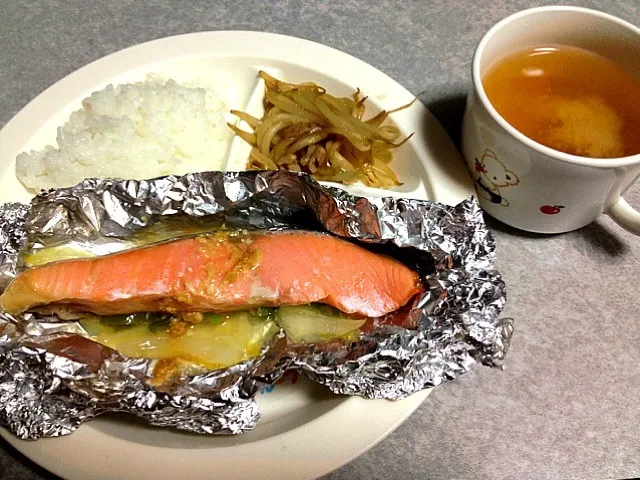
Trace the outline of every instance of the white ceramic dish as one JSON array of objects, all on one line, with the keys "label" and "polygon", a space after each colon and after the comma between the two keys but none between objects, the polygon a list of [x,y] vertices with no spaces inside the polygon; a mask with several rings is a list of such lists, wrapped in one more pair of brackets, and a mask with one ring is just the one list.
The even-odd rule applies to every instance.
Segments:
[{"label": "white ceramic dish", "polygon": [[[214,478],[308,479],[320,476],[346,463],[376,444],[405,420],[429,394],[428,389],[399,402],[332,395],[322,387],[302,378],[293,383],[290,376],[272,390],[257,396],[263,417],[255,431],[239,436],[206,437],[149,427],[129,416],[100,418],[86,424],[70,436],[33,442],[21,441],[0,429],[0,434],[22,453],[53,473],[68,479],[98,478],[103,479]],[[261,68],[289,82],[312,80],[326,87],[331,93],[348,95],[358,86],[370,99],[373,109],[392,108],[413,100],[413,95],[393,80],[373,67],[342,52],[308,41],[274,34],[250,32],[204,32],[156,40],[117,52],[80,69],[58,82],[34,99],[0,131],[0,201],[28,201],[32,195],[21,186],[14,174],[15,156],[26,149],[37,149],[55,141],[56,130],[80,104],[82,98],[108,84],[142,80],[149,73],[160,73],[177,80],[212,79],[229,107],[259,113],[263,89],[256,72]],[[388,192],[356,185],[347,188],[355,194],[378,196],[388,195],[421,198],[454,204],[473,194],[473,189],[462,160],[445,132],[420,102],[415,102],[411,107],[393,115],[393,120],[405,135],[415,131],[414,137],[397,151],[393,166],[404,185]],[[249,147],[236,138],[229,148],[226,170],[242,170]]]}]

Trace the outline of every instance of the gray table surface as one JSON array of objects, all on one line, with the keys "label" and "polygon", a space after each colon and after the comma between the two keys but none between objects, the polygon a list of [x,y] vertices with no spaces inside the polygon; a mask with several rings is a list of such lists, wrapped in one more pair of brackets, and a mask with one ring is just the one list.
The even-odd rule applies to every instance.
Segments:
[{"label": "gray table surface", "polygon": [[[498,264],[507,282],[509,299],[505,314],[516,318],[516,328],[505,371],[478,367],[457,380],[436,388],[426,402],[398,429],[369,452],[325,477],[331,480],[405,478],[452,479],[622,478],[640,476],[640,322],[640,240],[603,218],[581,230],[558,236],[523,234],[489,219],[497,240]],[[111,52],[155,38],[196,31],[241,29],[282,33],[317,41],[344,51],[377,67],[419,96],[457,142],[470,74],[470,63],[475,45],[491,25],[509,14],[544,2],[512,0],[475,1],[301,1],[255,2],[228,0],[215,3],[123,0],[110,2],[58,1],[18,2],[3,0],[0,9],[0,127],[45,88],[80,67]],[[54,478],[0,440],[0,479],[39,479]],[[640,25],[640,1],[583,0],[561,2],[600,9]],[[630,203],[640,208],[640,182],[626,194]]]}]

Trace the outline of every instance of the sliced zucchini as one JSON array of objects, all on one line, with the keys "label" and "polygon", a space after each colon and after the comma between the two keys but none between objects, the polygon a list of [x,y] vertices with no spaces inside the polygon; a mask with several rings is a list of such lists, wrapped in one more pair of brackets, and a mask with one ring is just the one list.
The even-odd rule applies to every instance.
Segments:
[{"label": "sliced zucchini", "polygon": [[327,341],[334,339],[356,340],[358,336],[358,329],[366,322],[367,318],[352,318],[331,307],[323,305],[307,305],[303,306],[280,307],[276,315],[276,323],[284,329],[288,337],[295,343],[311,343]]}]

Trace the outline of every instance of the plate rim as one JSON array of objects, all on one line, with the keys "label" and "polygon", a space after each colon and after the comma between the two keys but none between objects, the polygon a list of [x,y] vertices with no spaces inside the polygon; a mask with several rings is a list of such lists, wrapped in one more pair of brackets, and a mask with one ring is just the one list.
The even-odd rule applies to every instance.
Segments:
[{"label": "plate rim", "polygon": [[[208,39],[227,43],[221,56],[248,56],[300,64],[306,68],[318,70],[311,55],[303,55],[304,48],[291,48],[292,44],[317,50],[325,56],[331,56],[335,64],[347,63],[350,68],[376,74],[376,83],[383,83],[411,101],[417,97],[390,76],[373,66],[347,53],[326,45],[306,39],[275,33],[246,30],[218,30],[187,33],[159,38],[123,48],[95,60],[71,72],[48,87],[31,100],[0,129],[0,143],[11,149],[21,137],[20,132],[28,128],[30,116],[36,114],[40,105],[51,97],[66,107],[77,97],[92,92],[92,70],[104,69],[113,71],[100,76],[104,78],[112,78],[128,71],[139,69],[148,64],[188,55],[211,54],[216,51],[196,48],[185,55],[174,55],[171,49],[181,44],[190,44],[202,39],[204,45]],[[447,156],[447,162],[435,162],[428,156],[417,155],[427,173],[425,191],[431,192],[434,201],[454,205],[475,194],[475,189],[461,155],[444,129],[422,102],[417,100],[416,104],[425,123],[415,128],[427,127],[426,135],[415,135],[410,141],[418,153],[434,148],[438,148],[437,154]],[[286,55],[278,55],[272,52],[264,53],[267,43],[274,47],[289,48]],[[438,145],[425,142],[425,136],[436,137]],[[8,165],[0,164],[0,177],[5,175]],[[235,36],[247,37],[245,42],[232,42]],[[165,47],[160,55],[151,49]],[[391,190],[389,194],[397,197],[401,196]],[[137,56],[142,57],[141,61],[133,62]],[[250,50],[248,45],[258,45]],[[126,68],[120,64],[131,64]],[[15,133],[11,137],[7,132]],[[437,183],[432,180],[438,178]]]},{"label": "plate rim", "polygon": [[[225,55],[239,55],[245,44],[236,40],[238,36],[245,37],[246,44],[251,43],[246,39],[260,39],[251,56],[291,62],[290,51],[299,50],[301,46],[323,55],[374,74],[382,81],[391,85],[395,91],[414,99],[413,94],[387,74],[358,58],[332,47],[313,41],[282,34],[247,30],[221,30],[188,33],[159,38],[128,47],[108,54],[77,69],[57,81],[37,95],[6,123],[0,131],[0,142],[28,118],[33,110],[37,110],[43,101],[70,86],[73,92],[75,87],[74,82],[100,69],[106,65],[111,69],[122,60],[135,59],[137,52],[143,52],[145,57],[142,63],[137,63],[127,67],[116,67],[117,72],[99,75],[106,79],[152,62],[163,60],[162,55],[154,60],[150,59],[148,50],[161,47],[172,47],[197,40],[217,40],[224,44]],[[287,441],[304,429],[318,433],[318,425],[331,419],[338,420],[342,430],[333,433],[339,440],[344,438],[340,434],[348,434],[350,428],[355,428],[360,420],[366,421],[368,417],[364,414],[356,419],[352,417],[341,418],[343,413],[361,412],[364,408],[367,413],[384,414],[393,411],[393,415],[387,416],[376,431],[374,423],[367,423],[369,437],[362,432],[355,447],[343,450],[344,455],[333,459],[325,458],[300,472],[290,472],[289,478],[309,479],[324,475],[344,465],[371,448],[388,436],[413,413],[430,393],[432,389],[427,389],[396,402],[390,402],[386,400],[367,400],[356,396],[347,398],[329,412],[301,426],[262,440],[240,445],[249,446],[258,443],[268,443],[272,439],[278,437],[279,441]],[[81,443],[84,436],[96,431],[89,422],[71,435],[57,439],[44,439],[34,442],[20,440],[0,427],[0,435],[17,450],[44,468],[58,475],[74,479],[73,472],[62,462],[55,462],[55,457],[43,458],[43,451],[49,450],[55,452],[62,441]],[[469,178],[455,180],[447,177],[440,191],[460,197],[457,202],[475,193]],[[453,149],[464,169],[462,158],[451,140],[434,117],[422,103],[418,102],[434,128],[434,135],[441,135],[437,140],[445,143],[444,148]],[[434,201],[439,201],[438,181],[431,181],[438,176],[439,172],[435,171],[433,176],[429,175],[430,180],[429,190],[434,196]],[[285,53],[279,52],[277,56],[271,52],[269,57],[264,51],[267,45],[273,46],[286,45]],[[153,450],[166,448],[135,443],[139,448],[126,449],[129,454],[134,450],[143,449]],[[185,56],[197,54],[213,54],[212,50],[204,50],[197,52],[187,52]],[[220,462],[221,458],[213,455],[211,449],[207,448],[211,461]],[[0,176],[7,176],[7,166],[0,165]],[[233,44],[234,36],[237,48],[225,48],[229,41]],[[57,441],[56,448],[40,447]],[[238,467],[237,462],[231,457],[230,468]],[[139,472],[132,471],[136,478],[148,478],[139,476]],[[262,478],[270,478],[266,472],[262,472]],[[246,478],[239,474],[235,474],[236,479]],[[76,471],[81,476],[88,472]],[[321,426],[319,431],[326,430],[326,426]],[[423,141],[420,135],[416,135],[419,141]],[[426,159],[419,157],[423,164]],[[92,422],[109,420],[97,419]],[[181,452],[186,450],[172,449]],[[194,474],[200,476],[202,472]],[[319,453],[317,449],[313,453]]]}]

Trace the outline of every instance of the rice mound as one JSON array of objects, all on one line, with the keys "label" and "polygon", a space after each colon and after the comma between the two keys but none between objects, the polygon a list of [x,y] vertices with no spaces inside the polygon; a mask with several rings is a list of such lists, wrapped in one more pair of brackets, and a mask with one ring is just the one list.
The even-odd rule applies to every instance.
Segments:
[{"label": "rice mound", "polygon": [[42,150],[22,153],[16,157],[16,175],[28,188],[41,189],[72,186],[85,178],[98,177],[102,178],[113,177],[128,179],[154,178],[158,176],[220,169],[231,136],[225,120],[223,103],[214,89],[181,85],[172,80],[150,76],[143,82],[110,86],[92,94],[82,101],[83,108],[71,114],[69,121],[57,131],[57,149],[49,145]]}]

